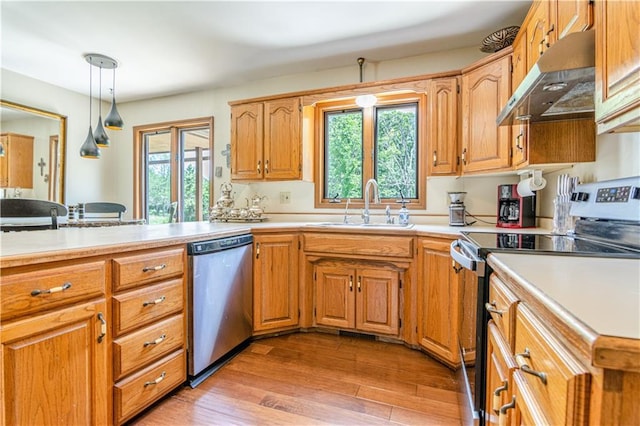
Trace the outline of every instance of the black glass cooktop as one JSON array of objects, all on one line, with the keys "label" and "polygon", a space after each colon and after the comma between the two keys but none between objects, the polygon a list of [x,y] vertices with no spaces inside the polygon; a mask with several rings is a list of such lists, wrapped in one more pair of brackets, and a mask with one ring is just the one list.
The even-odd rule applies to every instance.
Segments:
[{"label": "black glass cooktop", "polygon": [[463,232],[464,237],[478,248],[478,254],[484,257],[490,252],[524,252],[532,254],[538,253],[543,254],[563,254],[588,255],[602,257],[625,257],[640,258],[640,250],[628,248],[575,236],[559,236],[547,234],[494,233],[468,232]]}]

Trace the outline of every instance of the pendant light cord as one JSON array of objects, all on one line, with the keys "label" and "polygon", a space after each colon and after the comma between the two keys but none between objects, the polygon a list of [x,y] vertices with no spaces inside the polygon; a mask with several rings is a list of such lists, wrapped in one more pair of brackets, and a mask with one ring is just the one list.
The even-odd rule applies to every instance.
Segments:
[{"label": "pendant light cord", "polygon": [[101,117],[101,90],[102,84],[101,80],[102,72],[102,61],[100,64],[99,70],[100,68],[99,77],[99,117]]},{"label": "pendant light cord", "polygon": [[92,122],[92,69],[93,65],[90,63],[89,62],[90,68],[90,111],[89,124],[91,128]]}]

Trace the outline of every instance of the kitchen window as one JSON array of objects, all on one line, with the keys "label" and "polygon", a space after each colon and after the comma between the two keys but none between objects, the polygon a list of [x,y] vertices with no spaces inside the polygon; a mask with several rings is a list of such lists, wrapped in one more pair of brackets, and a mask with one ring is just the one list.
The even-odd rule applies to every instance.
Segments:
[{"label": "kitchen window", "polygon": [[204,221],[209,220],[209,213],[213,179],[212,168],[213,136],[213,117],[139,126],[134,127],[135,150],[134,163],[134,195],[135,199],[134,214],[135,218],[144,218],[150,224],[177,222]]},{"label": "kitchen window", "polygon": [[424,139],[425,96],[417,93],[405,93],[378,97],[375,107],[363,108],[357,106],[354,99],[322,102],[316,105],[316,123],[320,123],[317,140],[318,146],[319,166],[317,170],[316,207],[335,207],[346,204],[348,198],[352,206],[359,207],[364,203],[364,190],[366,182],[373,177],[378,182],[381,204],[372,208],[385,206],[390,203],[393,209],[397,200],[404,198],[410,201],[410,207],[425,208],[426,180],[424,167],[418,159],[420,153],[425,152],[422,146]]}]

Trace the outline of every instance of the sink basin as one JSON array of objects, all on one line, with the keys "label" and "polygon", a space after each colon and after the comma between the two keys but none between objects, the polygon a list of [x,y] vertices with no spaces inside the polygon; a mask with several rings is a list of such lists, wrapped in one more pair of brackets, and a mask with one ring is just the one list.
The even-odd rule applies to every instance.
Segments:
[{"label": "sink basin", "polygon": [[321,222],[319,223],[311,223],[306,225],[309,226],[334,227],[332,226],[341,227],[368,228],[373,228],[382,229],[386,228],[393,229],[410,229],[415,225],[413,224],[404,225],[398,224],[376,223],[371,223],[367,224],[363,223],[355,223],[333,222]]}]

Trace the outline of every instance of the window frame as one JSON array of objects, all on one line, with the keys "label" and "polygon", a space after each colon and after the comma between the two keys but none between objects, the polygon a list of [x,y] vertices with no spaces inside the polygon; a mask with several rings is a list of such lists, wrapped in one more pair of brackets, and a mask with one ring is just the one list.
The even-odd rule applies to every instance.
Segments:
[{"label": "window frame", "polygon": [[[146,160],[145,141],[144,135],[149,133],[169,131],[171,135],[171,152],[176,153],[180,152],[180,135],[182,131],[200,127],[200,128],[209,127],[210,174],[209,179],[209,205],[202,208],[210,209],[213,202],[214,188],[214,116],[142,125],[133,127],[134,148],[133,163],[133,190],[134,194],[133,217],[137,219],[143,218],[145,210],[145,199],[144,192],[146,187],[145,183],[146,177],[144,164]],[[173,195],[181,192],[181,179],[183,171],[181,167],[181,155],[173,155],[170,160],[171,176],[171,191],[172,197],[171,202],[179,202]],[[182,214],[180,212],[178,221],[183,221]],[[182,212],[182,206],[178,205],[178,211]]]},{"label": "window frame", "polygon": [[[374,177],[376,153],[373,151],[375,147],[375,108],[406,104],[417,104],[417,141],[416,145],[417,187],[417,198],[412,198],[408,204],[409,208],[426,209],[426,164],[421,157],[426,153],[427,103],[426,94],[414,92],[405,92],[383,95],[376,95],[378,100],[374,107],[362,108],[355,103],[355,97],[318,102],[315,106],[315,115],[314,120],[316,129],[315,140],[315,154],[316,158],[315,179],[315,208],[345,208],[347,200],[342,198],[339,203],[332,199],[324,196],[326,179],[325,172],[326,153],[325,138],[325,112],[361,110],[363,115],[363,153],[362,178],[363,198],[355,199],[351,198],[349,206],[357,209],[364,207],[364,189],[367,181]],[[370,209],[384,209],[388,205],[396,205],[397,198],[380,199],[380,204],[370,203]],[[372,155],[367,155],[368,151]]]}]

